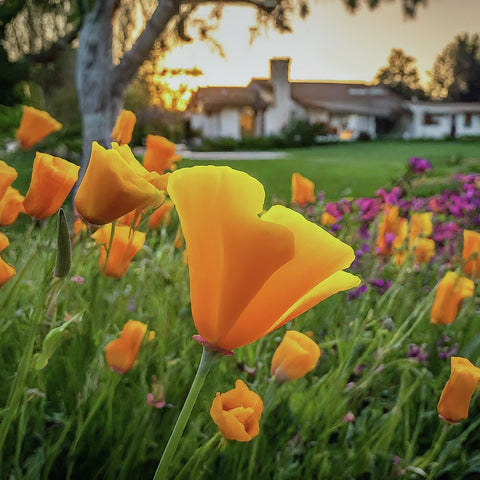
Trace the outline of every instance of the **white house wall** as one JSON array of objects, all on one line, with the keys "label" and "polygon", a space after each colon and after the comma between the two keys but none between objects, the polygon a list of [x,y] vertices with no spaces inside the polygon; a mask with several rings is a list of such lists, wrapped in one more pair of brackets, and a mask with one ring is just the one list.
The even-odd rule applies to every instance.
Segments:
[{"label": "white house wall", "polygon": [[[422,138],[441,139],[451,134],[452,113],[445,113],[443,112],[435,113],[435,111],[422,106],[410,106],[412,113],[411,122],[404,135],[404,138]],[[480,135],[480,113],[471,113],[471,126],[465,125],[466,119],[466,113],[454,113],[455,117],[455,132],[456,136]],[[425,114],[431,114],[436,124],[425,124]]]},{"label": "white house wall", "polygon": [[240,122],[240,111],[233,108],[228,108],[212,114],[208,115],[201,113],[192,114],[191,121],[191,125],[193,129],[201,130],[203,138],[209,138],[230,137],[236,139],[241,139]]}]

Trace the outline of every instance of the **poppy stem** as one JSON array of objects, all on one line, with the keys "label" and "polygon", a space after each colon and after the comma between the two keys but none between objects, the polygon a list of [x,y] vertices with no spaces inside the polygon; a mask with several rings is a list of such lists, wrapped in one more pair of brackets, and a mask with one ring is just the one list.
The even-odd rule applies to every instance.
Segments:
[{"label": "poppy stem", "polygon": [[218,353],[209,349],[204,346],[198,369],[186,399],[164,451],[154,476],[153,480],[166,480],[168,467],[177,448],[192,411],[197,398],[209,371],[215,359],[219,357]]}]

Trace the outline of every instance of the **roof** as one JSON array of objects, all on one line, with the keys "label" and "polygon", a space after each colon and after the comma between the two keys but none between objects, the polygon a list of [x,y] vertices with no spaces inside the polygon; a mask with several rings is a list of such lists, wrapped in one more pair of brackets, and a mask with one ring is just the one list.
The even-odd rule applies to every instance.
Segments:
[{"label": "roof", "polygon": [[407,102],[408,107],[413,110],[422,110],[428,113],[435,114],[449,114],[472,113],[476,113],[480,112],[480,102],[452,102],[444,103],[431,101],[431,102],[426,101],[418,102],[410,101],[412,102]]},{"label": "roof", "polygon": [[332,112],[339,113],[373,114],[377,116],[390,116],[392,113],[404,111],[402,105],[403,101],[400,97],[387,88],[360,83],[318,82],[291,82],[291,90],[293,99],[306,108],[322,108]]},{"label": "roof", "polygon": [[[388,116],[395,112],[402,112],[402,99],[386,87],[368,85],[363,83],[317,82],[290,82],[292,99],[306,108],[318,108],[337,113],[373,114],[377,116]],[[266,108],[273,100],[273,87],[271,79],[253,78],[247,87],[200,87],[194,95],[190,103],[190,107],[202,107],[204,111],[211,112],[217,111],[227,107],[235,107],[250,106],[256,109]]]},{"label": "roof", "polygon": [[208,112],[218,111],[226,107],[235,107],[250,106],[256,108],[264,108],[268,105],[261,97],[259,92],[254,89],[249,89],[245,87],[240,87],[221,86],[217,87],[200,87],[194,94],[190,102],[190,107],[201,107]]}]

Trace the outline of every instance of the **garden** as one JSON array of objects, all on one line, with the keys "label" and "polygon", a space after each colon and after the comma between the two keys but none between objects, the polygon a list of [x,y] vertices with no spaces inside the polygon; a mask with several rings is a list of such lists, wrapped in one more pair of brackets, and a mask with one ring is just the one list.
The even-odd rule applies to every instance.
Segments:
[{"label": "garden", "polygon": [[[316,161],[310,149],[289,150],[289,159],[264,162],[198,162],[178,157],[174,143],[157,135],[147,135],[144,158],[136,157],[129,146],[134,118],[122,112],[112,133],[114,141],[108,149],[94,141],[87,170],[81,176],[78,164],[53,147],[61,125],[48,114],[29,107],[23,109],[14,147],[0,162],[0,299],[1,310],[0,479],[299,479],[474,479],[480,477],[480,394],[479,286],[480,270],[480,182],[478,142],[437,142],[435,153],[427,154],[428,144],[398,144],[399,159],[381,167],[382,150],[373,157],[374,143],[323,146],[324,160]],[[368,147],[370,154],[353,156]]]}]

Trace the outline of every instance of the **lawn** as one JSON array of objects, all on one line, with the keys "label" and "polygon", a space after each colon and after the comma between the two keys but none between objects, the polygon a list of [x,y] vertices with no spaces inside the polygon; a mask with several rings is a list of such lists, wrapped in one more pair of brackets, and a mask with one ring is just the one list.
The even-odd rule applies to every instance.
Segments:
[{"label": "lawn", "polygon": [[263,160],[199,161],[183,159],[180,165],[184,167],[200,164],[225,165],[245,171],[261,181],[265,186],[268,204],[273,195],[284,201],[290,200],[290,180],[292,173],[297,172],[313,181],[317,191],[325,191],[327,200],[335,200],[342,196],[372,196],[377,189],[390,183],[404,173],[407,160],[413,156],[426,158],[434,165],[434,177],[443,178],[454,173],[480,171],[480,139],[475,140],[441,141],[400,141],[388,140],[375,142],[334,144],[308,148],[284,150],[289,154],[289,159],[271,160]]},{"label": "lawn", "polygon": [[[104,181],[118,174],[119,161],[106,162],[109,171],[85,187],[79,213],[106,223],[105,215],[115,211],[116,228],[93,226],[77,221],[71,234],[56,214],[38,221],[22,213],[16,222],[1,227],[0,326],[0,480],[23,479],[159,480],[349,479],[475,479],[480,472],[480,392],[474,390],[480,378],[480,338],[478,334],[480,262],[472,260],[480,254],[480,175],[453,176],[461,172],[479,172],[479,142],[403,142],[385,141],[289,150],[289,160],[211,162],[183,159],[179,169],[198,163],[225,164],[252,174],[267,187],[266,210],[273,195],[289,202],[291,174],[296,171],[309,178],[334,201],[343,195],[372,197],[326,205],[322,200],[292,210],[276,205],[259,219],[262,188],[247,176],[222,169],[176,171],[169,177],[172,208],[170,220],[150,229],[144,202],[134,205],[141,215],[140,223],[120,217],[130,209],[138,191],[126,183]],[[385,197],[373,196],[376,189],[398,185],[411,156],[426,157],[434,170],[415,174],[415,196],[419,190],[443,193],[413,200],[411,189]],[[300,376],[287,374],[290,365],[305,365],[304,343],[288,348],[294,357],[282,361],[284,371],[271,367],[288,330],[295,330],[321,350]],[[33,152],[16,152],[3,158],[20,173],[13,186],[25,194],[30,180]],[[238,379],[262,399],[263,411],[258,419],[259,402],[243,393],[219,415],[217,396],[233,391]],[[195,333],[226,355],[196,377],[203,347],[191,338]],[[179,444],[172,457],[156,470],[172,431]],[[37,189],[38,204],[43,203],[62,188],[62,183]],[[182,435],[175,426],[186,403],[193,409]],[[332,224],[319,226],[328,207],[336,214]],[[197,402],[187,399],[193,381]],[[455,373],[451,360],[464,366]],[[73,214],[65,207],[71,228]],[[127,207],[117,199],[128,197]],[[277,323],[293,314],[285,325]]]}]

